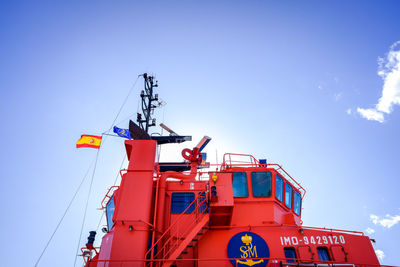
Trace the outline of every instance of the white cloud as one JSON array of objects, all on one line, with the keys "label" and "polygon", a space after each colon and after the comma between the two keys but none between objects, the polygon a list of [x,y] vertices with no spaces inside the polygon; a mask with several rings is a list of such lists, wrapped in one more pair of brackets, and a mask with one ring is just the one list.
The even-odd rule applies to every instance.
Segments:
[{"label": "white cloud", "polygon": [[363,117],[367,119],[368,120],[374,120],[382,123],[384,121],[384,117],[383,113],[380,112],[375,109],[363,109],[358,107],[357,110],[361,115]]},{"label": "white cloud", "polygon": [[376,232],[375,231],[375,230],[369,227],[364,231],[369,235],[370,235]]},{"label": "white cloud", "polygon": [[385,253],[381,250],[377,249],[376,251],[375,249],[375,252],[380,261],[384,259],[385,257]]},{"label": "white cloud", "polygon": [[370,220],[375,224],[377,224],[378,223],[379,217],[373,214],[370,215]]},{"label": "white cloud", "polygon": [[383,226],[389,228],[390,228],[396,224],[400,222],[400,215],[392,216],[388,215],[387,214],[385,218],[380,220],[379,223]]},{"label": "white cloud", "polygon": [[394,105],[400,105],[400,41],[398,41],[391,46],[389,51],[385,58],[378,57],[378,70],[377,74],[383,79],[383,83],[382,94],[380,98],[374,108],[365,109],[361,108],[357,108],[357,110],[361,116],[369,120],[373,120],[383,123],[385,114],[390,114],[393,110]]},{"label": "white cloud", "polygon": [[341,92],[337,93],[334,94],[334,99],[335,101],[339,101],[342,97],[343,93]]},{"label": "white cloud", "polygon": [[378,224],[384,227],[389,228],[393,227],[395,225],[400,222],[400,215],[390,216],[392,215],[387,214],[385,217],[381,218],[379,216],[372,214],[370,216],[370,220],[376,225]]},{"label": "white cloud", "polygon": [[347,114],[350,115],[352,114],[352,112],[351,108],[348,108],[346,111]]}]

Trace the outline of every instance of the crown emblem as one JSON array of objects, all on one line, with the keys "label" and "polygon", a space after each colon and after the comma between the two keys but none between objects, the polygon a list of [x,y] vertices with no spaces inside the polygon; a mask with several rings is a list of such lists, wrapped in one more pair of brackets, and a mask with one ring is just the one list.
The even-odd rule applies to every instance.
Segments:
[{"label": "crown emblem", "polygon": [[241,237],[242,242],[246,244],[247,245],[249,245],[252,241],[252,237],[247,235],[246,233],[246,235]]}]

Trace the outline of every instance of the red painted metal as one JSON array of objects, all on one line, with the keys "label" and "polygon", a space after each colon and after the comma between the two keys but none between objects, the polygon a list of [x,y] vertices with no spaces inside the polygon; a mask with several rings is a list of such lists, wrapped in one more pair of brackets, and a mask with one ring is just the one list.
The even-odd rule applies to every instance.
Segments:
[{"label": "red painted metal", "polygon": [[113,186],[111,187],[110,187],[106,194],[101,202],[101,209],[105,209],[108,202],[112,197],[114,193],[119,187],[120,186]]},{"label": "red painted metal", "polygon": [[[122,177],[121,185],[115,197],[114,225],[110,232],[105,235],[99,255],[99,260],[120,259],[128,260],[143,259],[147,251],[149,237],[149,233],[153,230],[153,225],[151,221],[153,191],[154,161],[156,154],[156,141],[152,140],[127,140],[125,143],[129,161],[128,170]],[[141,266],[144,265],[138,262],[131,266]],[[100,262],[97,266],[103,266]]]},{"label": "red painted metal", "polygon": [[[184,211],[175,218],[173,222],[164,232],[158,239],[158,240],[149,250],[146,255],[147,256],[149,252],[153,251],[156,245],[161,244],[163,245],[156,256],[161,256],[161,255],[165,258],[170,257],[170,252],[175,249],[180,245],[180,241],[188,236],[188,234],[192,229],[194,227],[198,226],[198,222],[203,220],[206,216],[207,220],[202,224],[207,223],[209,218],[205,212],[207,210],[202,210],[202,205],[206,204],[206,199],[200,201],[201,194],[206,192],[199,192],[197,196],[188,206]],[[194,211],[192,214],[193,216],[186,214],[187,211],[194,207]]]},{"label": "red painted metal", "polygon": [[209,214],[205,214],[196,225],[194,225],[192,229],[188,228],[190,230],[189,233],[185,234],[184,240],[179,243],[178,246],[175,246],[169,249],[172,253],[171,254],[167,259],[163,266],[168,267],[171,265],[189,244],[205,226],[207,223],[208,225],[209,218]]},{"label": "red painted metal", "polygon": [[[260,236],[269,245],[270,257],[246,258],[246,260],[269,260],[267,267],[293,266],[285,257],[284,248],[293,248],[298,256],[293,264],[300,266],[327,266],[331,263],[341,267],[354,266],[364,267],[380,265],[372,247],[370,239],[361,232],[304,226],[300,216],[294,212],[294,202],[292,194],[292,208],[288,208],[285,204],[286,195],[281,202],[276,195],[276,175],[282,176],[283,182],[289,184],[304,197],[306,190],[287,172],[279,164],[260,164],[252,155],[226,153],[218,171],[198,172],[201,161],[197,152],[193,150],[186,150],[185,154],[190,171],[185,173],[168,171],[160,173],[156,157],[156,142],[152,140],[128,140],[126,146],[129,162],[128,170],[121,171],[122,180],[119,188],[110,188],[102,202],[102,208],[114,196],[115,210],[113,217],[113,227],[104,235],[100,249],[93,249],[89,254],[85,248],[81,253],[86,255],[85,262],[87,267],[102,266],[106,267],[161,266],[195,267],[204,266],[244,266],[238,261],[244,259],[228,258],[227,246],[232,237],[241,232],[252,232]],[[270,197],[254,197],[251,176],[251,172],[270,172],[272,191]],[[195,198],[182,213],[174,214],[171,210],[172,194],[177,192],[190,192],[195,194]],[[232,174],[238,171],[246,173],[249,197],[233,197]],[[322,247],[328,250],[331,261],[323,261],[319,259],[317,250]],[[193,208],[193,213],[186,212]],[[233,265],[230,260],[237,263]]]}]

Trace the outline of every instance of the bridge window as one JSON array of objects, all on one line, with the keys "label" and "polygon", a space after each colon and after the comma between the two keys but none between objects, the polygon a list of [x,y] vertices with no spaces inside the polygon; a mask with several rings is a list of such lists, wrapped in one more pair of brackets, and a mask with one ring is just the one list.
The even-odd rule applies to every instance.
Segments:
[{"label": "bridge window", "polygon": [[296,253],[294,248],[290,247],[285,247],[284,250],[285,258],[288,259],[287,262],[296,262],[293,260],[288,260],[291,259],[297,259]]},{"label": "bridge window", "polygon": [[319,259],[322,261],[329,261],[331,260],[329,255],[328,250],[326,247],[319,247],[317,248]]},{"label": "bridge window", "polygon": [[301,194],[297,191],[295,191],[294,194],[294,212],[298,215],[300,216],[301,212]]},{"label": "bridge window", "polygon": [[233,175],[232,185],[233,189],[233,196],[236,197],[248,197],[248,190],[247,177],[245,172],[234,172]]},{"label": "bridge window", "polygon": [[251,175],[252,186],[253,194],[254,197],[270,197],[272,194],[272,177],[271,172],[252,172]]},{"label": "bridge window", "polygon": [[113,215],[115,208],[114,197],[111,197],[111,198],[107,204],[106,207],[106,216],[107,220],[108,230],[112,230],[111,229],[113,225],[113,220],[112,222]]},{"label": "bridge window", "polygon": [[290,208],[291,210],[292,206],[292,201],[293,189],[291,185],[287,183],[285,185],[285,203],[286,207]]},{"label": "bridge window", "polygon": [[191,206],[190,204],[195,200],[195,194],[191,192],[175,192],[177,193],[172,193],[171,202],[171,213],[176,214],[182,213],[185,211],[186,214],[189,214],[193,212],[195,207],[195,203],[194,202]]},{"label": "bridge window", "polygon": [[276,174],[276,198],[280,201],[282,202],[283,200],[283,178],[278,174]]}]

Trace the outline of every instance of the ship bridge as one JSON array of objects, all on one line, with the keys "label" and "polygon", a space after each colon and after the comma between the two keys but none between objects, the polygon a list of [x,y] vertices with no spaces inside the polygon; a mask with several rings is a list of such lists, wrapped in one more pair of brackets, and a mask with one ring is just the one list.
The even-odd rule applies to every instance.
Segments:
[{"label": "ship bridge", "polygon": [[256,160],[252,155],[235,154],[229,153],[224,155],[224,160],[219,172],[210,173],[210,184],[214,184],[211,188],[212,197],[210,206],[211,212],[210,225],[259,225],[301,225],[301,214],[302,200],[305,194],[305,189],[299,184],[278,164],[267,164],[265,160]]},{"label": "ship bridge", "polygon": [[[158,210],[156,224],[161,234],[156,235],[156,241],[146,256],[153,258],[165,258],[165,267],[180,259],[189,259],[197,257],[195,253],[204,253],[209,254],[210,251],[206,244],[218,242],[222,237],[241,229],[249,231],[269,227],[277,228],[279,226],[298,227],[302,224],[301,217],[302,200],[306,191],[280,166],[276,164],[267,164],[265,160],[256,160],[253,156],[229,153],[224,155],[222,164],[218,166],[218,171],[184,174],[169,170],[170,167],[174,170],[183,166],[177,163],[160,164],[163,170],[160,174],[160,182],[157,202]],[[162,244],[161,248],[157,250],[155,248]]]}]

